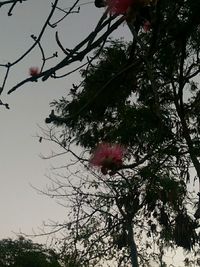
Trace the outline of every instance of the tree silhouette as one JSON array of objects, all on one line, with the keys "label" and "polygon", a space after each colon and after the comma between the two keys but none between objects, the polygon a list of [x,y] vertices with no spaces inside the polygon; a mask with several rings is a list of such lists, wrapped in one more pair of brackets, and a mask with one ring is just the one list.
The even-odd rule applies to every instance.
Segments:
[{"label": "tree silhouette", "polygon": [[[71,99],[62,99],[53,103],[55,109],[46,120],[47,123],[53,122],[56,126],[63,126],[64,132],[60,137],[51,138],[62,145],[70,152],[69,146],[73,142],[91,151],[100,143],[121,144],[127,148],[127,156],[123,165],[119,167],[107,177],[91,178],[87,193],[83,189],[86,183],[86,178],[78,187],[73,184],[72,190],[78,199],[76,203],[78,211],[87,203],[92,209],[90,216],[100,213],[104,219],[95,219],[103,224],[101,230],[106,237],[103,242],[104,246],[107,238],[111,240],[109,244],[117,245],[117,249],[127,248],[133,266],[138,266],[136,249],[133,231],[136,227],[143,228],[147,225],[147,235],[154,235],[160,240],[160,246],[180,246],[189,251],[199,242],[198,229],[199,210],[195,212],[195,217],[188,214],[188,208],[190,200],[187,184],[190,179],[190,171],[193,167],[200,178],[199,159],[199,128],[197,107],[199,92],[197,78],[199,74],[199,25],[200,21],[197,14],[198,4],[191,1],[180,1],[172,3],[168,1],[159,1],[156,6],[152,8],[151,30],[146,33],[142,28],[136,29],[135,24],[130,25],[134,38],[132,43],[127,45],[121,42],[115,42],[103,48],[97,61],[82,71],[83,82],[79,86],[74,85],[70,92]],[[117,237],[112,237],[112,230],[117,233]],[[141,267],[143,257],[139,257]],[[90,194],[91,186],[95,192]],[[79,228],[84,229],[80,222]],[[101,205],[107,208],[105,212]],[[86,156],[81,162],[85,163]],[[79,161],[81,156],[76,156]],[[80,219],[84,220],[84,214]]]},{"label": "tree silhouette", "polygon": [[[46,120],[47,123],[53,123],[57,130],[59,126],[62,132],[57,135],[51,131],[42,138],[53,141],[61,146],[64,151],[60,154],[71,153],[77,161],[67,165],[67,176],[54,180],[54,186],[47,194],[70,201],[72,209],[66,223],[54,225],[54,228],[63,230],[66,236],[63,248],[79,259],[81,266],[98,266],[99,262],[116,260],[119,266],[150,266],[150,259],[156,259],[162,265],[162,256],[166,247],[181,247],[191,252],[199,242],[198,228],[200,215],[199,204],[194,212],[194,202],[187,183],[192,181],[190,170],[195,170],[197,180],[195,186],[199,183],[200,174],[199,147],[199,91],[198,80],[199,76],[200,2],[191,0],[180,0],[176,1],[164,0],[123,0],[94,1],[97,8],[102,8],[103,15],[94,30],[72,49],[66,49],[60,40],[59,32],[55,33],[56,43],[64,56],[60,56],[57,52],[47,58],[41,42],[44,33],[48,27],[54,28],[69,15],[79,12],[80,5],[78,0],[67,10],[58,6],[60,0],[55,0],[39,35],[32,35],[33,45],[17,59],[1,66],[7,69],[1,91],[3,91],[11,69],[25,58],[35,47],[39,47],[42,57],[41,69],[30,67],[30,76],[17,84],[7,92],[12,93],[27,82],[44,81],[50,78],[61,78],[84,67],[81,72],[83,80],[79,85],[74,84],[70,92],[70,96],[51,103],[54,109]],[[108,41],[109,37],[122,23],[126,23],[133,36],[132,42],[127,44],[121,41]],[[73,63],[85,60],[80,66],[63,74],[58,73]],[[74,144],[83,148],[85,152],[80,155],[74,152]],[[57,61],[50,68],[46,68],[47,61],[58,57]],[[55,9],[64,12],[64,16],[56,20]],[[79,171],[72,169],[79,164],[85,167]],[[119,153],[118,147],[123,147],[126,153]],[[156,245],[156,251],[151,251],[152,244]],[[99,153],[95,165],[93,158]],[[8,4],[16,2],[8,1]]]},{"label": "tree silhouette", "polygon": [[33,267],[61,267],[61,266],[58,261],[58,256],[53,250],[49,249],[45,249],[42,245],[35,243],[34,243],[30,240],[22,238],[24,237],[19,237],[19,238],[15,240],[9,239],[4,239],[0,240],[0,266],[5,267],[28,267],[26,266]]},{"label": "tree silhouette", "polygon": [[[51,114],[47,121],[52,122],[58,126],[64,125],[63,135],[55,136],[51,131],[50,139],[61,145],[66,153],[72,153],[74,142],[88,149],[92,149],[100,142],[121,143],[127,148],[127,157],[123,164],[114,175],[103,177],[98,173],[93,173],[90,179],[83,175],[83,169],[73,183],[70,174],[60,181],[56,179],[54,191],[49,191],[50,195],[69,199],[73,202],[74,217],[78,216],[79,220],[75,223],[76,235],[72,237],[78,244],[80,239],[83,241],[86,237],[84,233],[89,231],[92,241],[103,247],[101,255],[99,249],[96,257],[105,257],[105,251],[109,250],[109,257],[115,251],[123,251],[123,265],[128,266],[125,257],[130,258],[130,251],[125,254],[124,248],[133,248],[132,255],[134,255],[134,240],[128,240],[133,235],[131,225],[136,229],[135,236],[138,246],[140,262],[140,266],[148,266],[148,259],[156,255],[149,255],[146,259],[141,255],[145,252],[139,249],[144,245],[141,234],[146,235],[146,250],[150,245],[153,236],[162,249],[169,246],[173,247],[180,246],[187,250],[191,250],[199,240],[197,232],[198,224],[194,217],[188,216],[187,207],[191,203],[187,189],[187,183],[190,178],[191,159],[184,138],[180,133],[181,125],[175,109],[165,93],[165,89],[159,95],[159,118],[156,113],[154,96],[152,91],[145,95],[142,90],[138,91],[131,85],[133,80],[133,71],[121,77],[117,76],[106,91],[103,86],[120,68],[120,63],[125,64],[129,49],[129,45],[116,41],[104,49],[98,62],[82,73],[84,79],[81,88],[73,87],[71,91],[71,101],[64,99],[54,102],[55,110],[59,115]],[[76,160],[81,162],[86,166],[88,157],[76,156]],[[91,244],[89,240],[85,245],[87,253],[90,254]],[[146,72],[143,77],[141,68],[138,72],[144,83]],[[132,258],[132,267],[137,265]],[[99,235],[97,233],[96,224],[98,225]],[[117,254],[118,261],[122,258]],[[109,244],[110,248],[106,247],[105,243]],[[170,99],[174,99],[169,95]]]}]

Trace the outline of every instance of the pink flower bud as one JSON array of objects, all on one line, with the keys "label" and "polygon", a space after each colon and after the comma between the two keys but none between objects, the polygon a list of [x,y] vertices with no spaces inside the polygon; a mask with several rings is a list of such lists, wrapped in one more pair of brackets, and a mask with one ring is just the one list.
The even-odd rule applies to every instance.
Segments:
[{"label": "pink flower bud", "polygon": [[33,77],[37,76],[40,72],[38,67],[32,67],[30,68],[29,69],[29,75]]}]

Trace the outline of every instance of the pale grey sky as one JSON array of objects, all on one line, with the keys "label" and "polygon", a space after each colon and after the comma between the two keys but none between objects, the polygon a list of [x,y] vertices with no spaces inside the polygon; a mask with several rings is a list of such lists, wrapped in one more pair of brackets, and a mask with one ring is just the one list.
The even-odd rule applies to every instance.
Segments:
[{"label": "pale grey sky", "polygon": [[[79,82],[79,75],[75,74],[65,79],[57,80],[50,79],[46,82],[28,83],[15,92],[8,96],[7,91],[18,82],[28,76],[29,67],[34,66],[40,66],[41,62],[41,55],[37,47],[30,55],[12,69],[4,91],[1,98],[3,102],[8,102],[10,106],[10,111],[0,105],[1,136],[0,141],[1,156],[0,163],[0,179],[1,183],[0,192],[0,209],[1,217],[0,238],[9,237],[13,236],[13,232],[24,231],[22,232],[32,233],[32,228],[36,229],[41,226],[43,221],[47,221],[48,219],[59,220],[64,219],[65,213],[64,209],[56,204],[54,200],[38,194],[30,185],[31,184],[37,187],[44,188],[48,182],[44,175],[49,171],[50,163],[41,159],[38,154],[47,153],[51,148],[49,144],[39,143],[37,138],[34,137],[39,130],[37,125],[44,126],[44,121],[50,112],[49,104],[53,99],[57,99],[66,94],[72,83]],[[51,6],[51,1],[45,0],[27,0],[14,9],[13,16],[9,17],[7,15],[8,6],[5,6],[0,9],[0,33],[1,37],[0,48],[0,63],[13,62],[32,45],[33,41],[30,37],[31,34],[38,35],[43,24],[49,13]],[[58,30],[60,39],[65,47],[71,48],[85,37],[95,26],[102,14],[103,10],[99,10],[94,7],[93,2],[86,5],[82,5],[79,14],[70,15],[67,19],[62,22],[58,28],[54,29],[48,28],[42,41],[48,56],[52,55],[56,50],[62,54],[56,45],[55,40],[55,30]],[[74,1],[72,0],[66,1],[62,0],[59,5],[68,8]],[[2,83],[6,68],[0,67],[0,85]],[[122,35],[128,36],[129,31],[124,24],[121,28]],[[81,4],[92,1],[82,0]]]},{"label": "pale grey sky", "polygon": [[[50,111],[49,103],[54,99],[57,99],[66,93],[72,82],[76,82],[76,76],[71,77],[58,81],[50,80],[45,83],[40,82],[27,84],[11,95],[7,96],[5,90],[2,96],[2,100],[9,103],[11,109],[7,110],[0,105],[1,136],[0,141],[1,156],[0,163],[0,178],[1,182],[0,193],[0,209],[1,217],[0,238],[9,237],[13,236],[12,231],[19,232],[20,229],[25,232],[30,233],[34,229],[41,226],[42,222],[51,219],[55,220],[64,219],[65,213],[63,209],[55,203],[55,201],[44,196],[38,194],[31,188],[30,184],[39,187],[44,188],[47,181],[44,175],[48,172],[49,166],[49,162],[42,160],[39,156],[40,153],[44,153],[51,149],[44,143],[40,144],[34,137],[39,130],[37,124],[44,126],[44,120],[48,115]],[[6,16],[7,7],[0,8],[0,33],[1,37],[0,50],[0,63],[12,62],[32,44],[31,34],[38,34],[51,8],[51,1],[45,0],[28,0],[16,8],[11,17]],[[89,12],[91,4],[82,7],[79,15],[74,15],[65,20],[62,25],[61,38],[65,45],[71,47],[85,36],[94,25],[99,15],[95,15]],[[6,87],[7,90],[16,83],[28,76],[28,69],[32,66],[40,66],[41,61],[40,54],[36,48],[25,60],[11,70],[11,74]],[[45,35],[43,43],[47,52],[51,55],[55,50],[55,30],[49,29]],[[0,68],[0,78],[2,79],[5,71],[4,68]],[[73,1],[65,1],[67,7]]]},{"label": "pale grey sky", "polygon": [[[4,107],[0,106],[0,116],[1,128],[0,149],[1,153],[0,160],[0,211],[1,215],[0,232],[0,238],[14,237],[13,232],[23,232],[32,234],[32,229],[36,230],[42,225],[43,221],[53,220],[58,221],[65,220],[66,212],[64,208],[55,203],[55,201],[43,195],[39,195],[29,184],[43,189],[48,182],[45,176],[49,171],[50,163],[41,159],[38,154],[44,154],[51,150],[51,144],[39,143],[37,138],[33,137],[40,131],[37,125],[44,126],[44,121],[50,112],[49,103],[54,99],[58,99],[65,94],[72,84],[79,80],[79,76],[75,74],[62,80],[48,80],[47,82],[29,83],[25,85],[11,95],[7,96],[7,91],[18,82],[28,76],[28,69],[32,66],[40,66],[41,60],[41,56],[39,50],[35,49],[30,55],[12,69],[6,88],[2,95],[2,101],[9,103],[11,109],[7,111]],[[31,34],[35,34],[37,36],[51,8],[51,1],[45,0],[28,0],[20,4],[14,11],[12,17],[7,16],[7,6],[0,8],[0,34],[1,38],[0,47],[0,63],[5,63],[13,61],[29,48],[32,43]],[[71,48],[85,37],[95,26],[103,11],[96,9],[92,3],[82,6],[79,14],[75,14],[70,16],[60,24],[58,30],[60,38],[65,47]],[[42,42],[47,52],[51,55],[55,50],[55,29],[48,29]],[[126,25],[122,25],[118,31],[117,36],[128,37],[130,36]],[[70,6],[73,0],[62,0],[59,5],[66,7]],[[5,72],[4,68],[0,67],[0,85],[2,81]],[[82,0],[81,3],[90,2],[86,0]]]}]

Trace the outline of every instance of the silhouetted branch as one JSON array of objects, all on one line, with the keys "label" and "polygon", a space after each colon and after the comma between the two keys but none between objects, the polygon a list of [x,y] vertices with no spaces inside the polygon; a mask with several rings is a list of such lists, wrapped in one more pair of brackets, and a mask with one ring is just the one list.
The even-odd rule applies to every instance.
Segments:
[{"label": "silhouetted branch", "polygon": [[26,0],[7,0],[9,1],[0,2],[0,8],[5,5],[10,4],[11,4],[11,8],[10,6],[8,13],[8,16],[11,16],[12,14],[12,12],[15,6],[18,2],[21,3],[25,1],[28,1]]},{"label": "silhouetted branch", "polygon": [[[108,37],[125,19],[126,18],[122,17],[112,24],[106,32],[102,34],[99,38],[84,49],[83,50],[79,52],[79,51],[83,46],[89,42],[90,42],[90,39],[97,35],[102,29],[112,21],[115,17],[111,17],[105,21],[100,27],[93,32],[73,49],[68,54],[62,61],[55,66],[47,70],[40,73],[36,76],[34,78],[30,77],[22,81],[9,90],[8,93],[9,94],[13,92],[24,84],[30,81],[34,81],[40,78],[44,81],[48,79],[50,77],[54,77],[56,71],[61,69],[64,67],[69,65],[74,62],[78,61],[82,61],[83,59],[86,55],[97,47],[108,38]],[[35,44],[39,41],[39,37],[36,42]],[[15,65],[17,62],[16,60]]]},{"label": "silhouetted branch", "polygon": [[62,10],[65,14],[62,18],[52,24],[49,23],[50,26],[54,28],[55,27],[56,27],[58,23],[59,23],[63,20],[70,14],[75,13],[79,13],[80,9],[80,8],[79,6],[77,11],[73,11],[73,10],[77,5],[80,0],[76,0],[72,7],[70,8],[69,9],[67,12],[62,9],[57,7],[57,9]]}]

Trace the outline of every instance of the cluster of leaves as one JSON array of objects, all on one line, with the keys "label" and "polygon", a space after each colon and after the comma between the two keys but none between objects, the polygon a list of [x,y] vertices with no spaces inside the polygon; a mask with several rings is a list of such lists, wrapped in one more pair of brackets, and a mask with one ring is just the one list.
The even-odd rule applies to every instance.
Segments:
[{"label": "cluster of leaves", "polygon": [[41,244],[35,243],[30,240],[23,237],[24,236],[19,236],[16,240],[8,238],[0,240],[0,266],[3,267],[76,267],[81,266],[74,254],[67,254],[66,251],[56,251]]},{"label": "cluster of leaves", "polygon": [[4,239],[0,240],[0,266],[5,267],[28,267],[26,266],[33,267],[61,267],[61,266],[58,260],[59,257],[54,250],[49,249],[45,249],[44,246],[36,243],[34,243],[30,240],[26,239],[22,237],[19,237],[19,238],[15,240],[9,239]]}]

